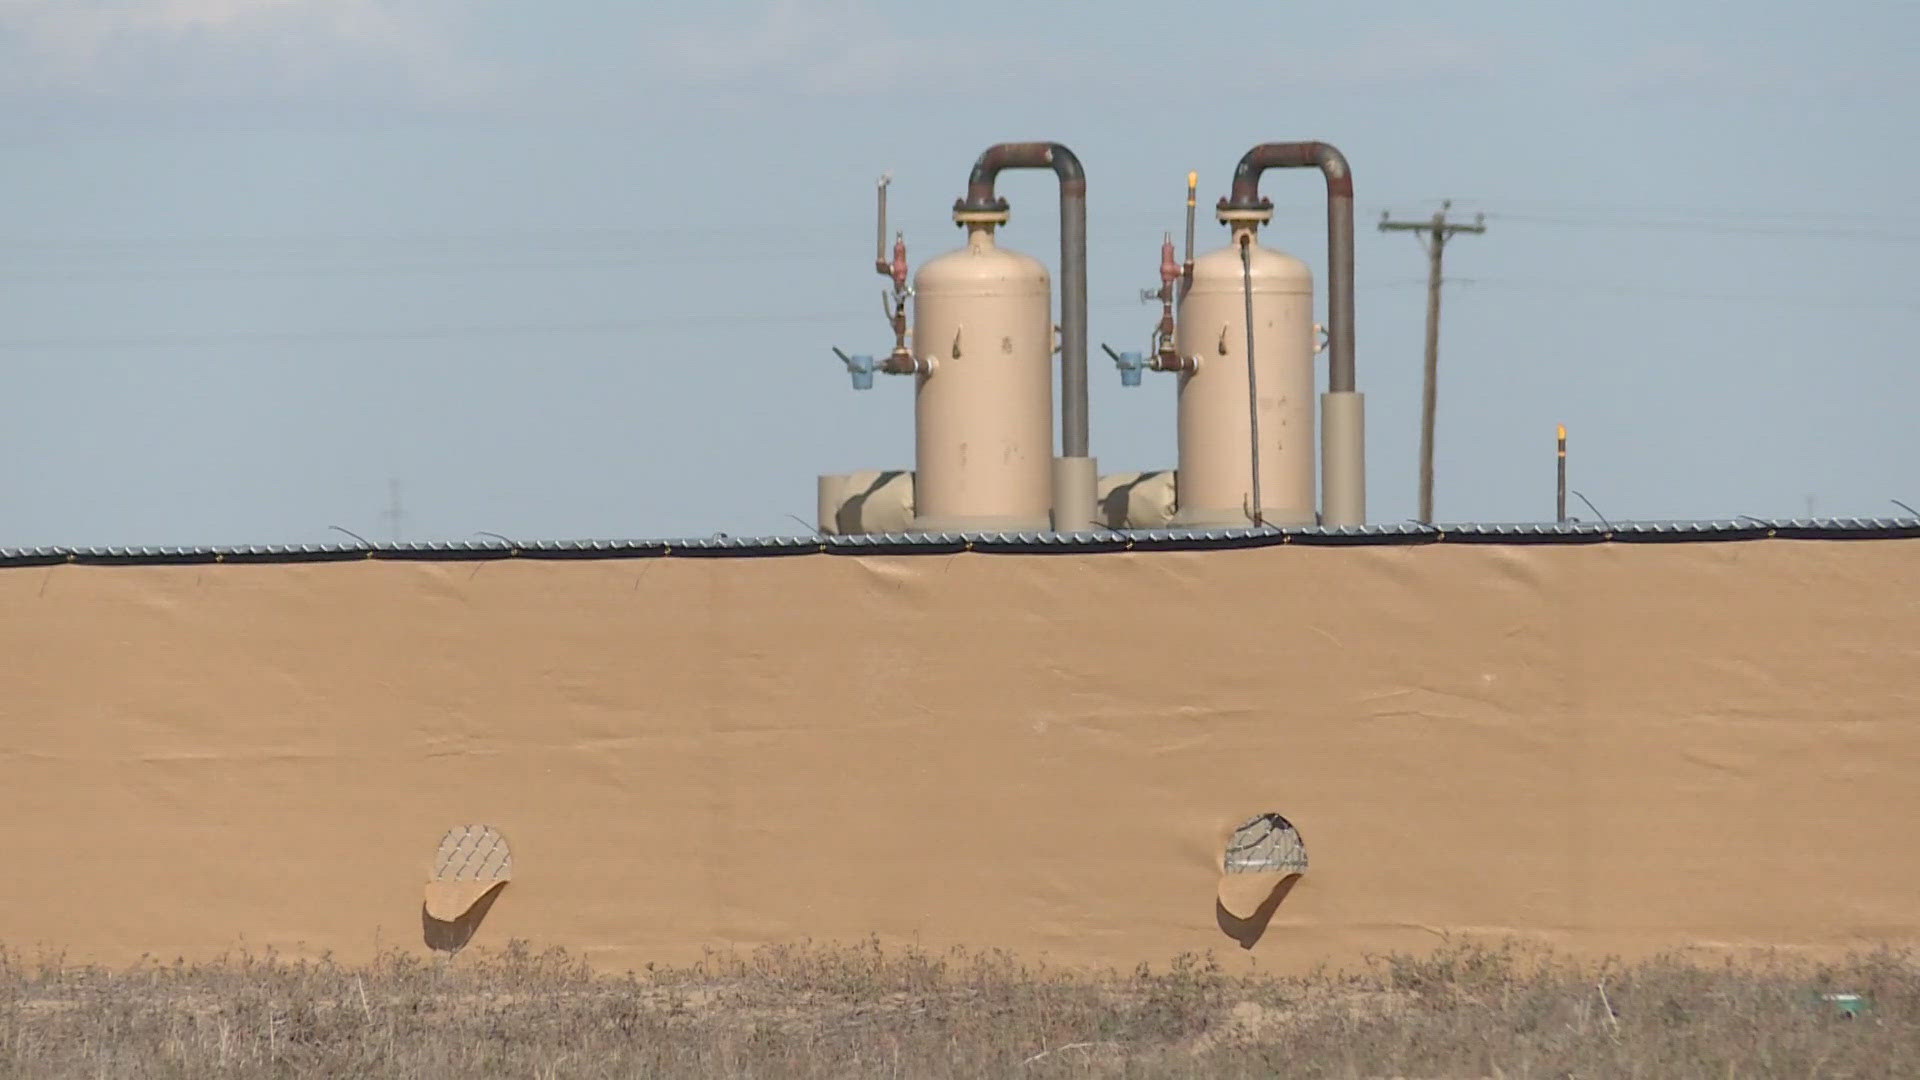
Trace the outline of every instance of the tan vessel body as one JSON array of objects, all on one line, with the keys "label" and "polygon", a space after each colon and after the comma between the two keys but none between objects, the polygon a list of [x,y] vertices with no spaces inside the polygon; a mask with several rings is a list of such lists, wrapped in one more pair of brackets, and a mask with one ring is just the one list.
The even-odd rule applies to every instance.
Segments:
[{"label": "tan vessel body", "polygon": [[1049,272],[1040,261],[996,246],[992,225],[968,224],[968,245],[923,264],[915,278],[913,352],[931,368],[916,376],[915,530],[925,531],[1045,530],[1050,527],[1052,503],[1053,412],[1052,359],[1054,340]]},{"label": "tan vessel body", "polygon": [[[1253,497],[1245,295],[1238,229],[1233,245],[1195,258],[1192,284],[1181,301],[1175,338],[1180,356],[1197,359],[1196,370],[1180,374],[1178,409],[1177,525],[1250,526]],[[1312,273],[1301,260],[1261,245],[1255,239],[1250,248],[1255,358],[1259,394],[1260,506],[1266,523],[1277,525],[1313,524],[1316,520]]]}]

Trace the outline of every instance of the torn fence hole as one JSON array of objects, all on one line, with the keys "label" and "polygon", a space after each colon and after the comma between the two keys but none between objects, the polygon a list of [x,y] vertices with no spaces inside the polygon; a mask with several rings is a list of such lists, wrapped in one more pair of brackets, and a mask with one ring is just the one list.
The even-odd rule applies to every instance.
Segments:
[{"label": "torn fence hole", "polygon": [[490,825],[467,825],[453,827],[442,837],[435,857],[432,878],[435,882],[480,881],[489,883],[511,879],[512,867],[511,852],[503,836]]},{"label": "torn fence hole", "polygon": [[1271,873],[1304,874],[1308,867],[1307,853],[1297,830],[1283,815],[1270,812],[1257,815],[1240,825],[1229,838],[1226,846],[1223,870],[1228,874]]},{"label": "torn fence hole", "polygon": [[512,879],[512,855],[504,836],[489,825],[463,825],[449,829],[442,837],[431,863],[425,893],[426,912],[433,919],[444,921],[456,920],[473,908],[481,898]]}]

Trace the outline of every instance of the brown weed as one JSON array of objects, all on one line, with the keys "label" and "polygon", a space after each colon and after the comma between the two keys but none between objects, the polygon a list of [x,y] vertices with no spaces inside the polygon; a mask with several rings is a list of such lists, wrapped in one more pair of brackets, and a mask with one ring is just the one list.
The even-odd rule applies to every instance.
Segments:
[{"label": "brown weed", "polygon": [[[887,950],[871,942],[854,946],[798,945],[710,955],[698,965],[599,975],[566,954],[516,945],[442,961],[393,952],[363,967],[241,954],[214,963],[144,963],[116,971],[0,952],[0,1074],[56,1078],[256,1077],[321,1075],[378,1077],[887,1076],[1717,1077],[1742,1076],[1894,1077],[1920,1075],[1920,963],[1885,950],[1826,965],[1788,959],[1705,967],[1675,959],[1591,965],[1512,947],[1452,944],[1427,955],[1384,957],[1355,972],[1286,978],[1226,976],[1204,955],[1124,974],[1050,970],[998,952]],[[1844,1004],[1822,995],[1859,994]]]}]

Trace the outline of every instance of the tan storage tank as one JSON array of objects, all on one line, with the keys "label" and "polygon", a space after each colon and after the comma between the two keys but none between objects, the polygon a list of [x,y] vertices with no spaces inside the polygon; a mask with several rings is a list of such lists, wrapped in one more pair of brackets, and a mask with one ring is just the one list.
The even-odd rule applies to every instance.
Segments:
[{"label": "tan storage tank", "polygon": [[827,535],[863,535],[879,533],[902,533],[911,530],[913,513],[913,473],[899,470],[867,470],[854,473],[821,475],[818,479],[818,532]]},{"label": "tan storage tank", "polygon": [[[1195,361],[1195,370],[1180,373],[1178,397],[1177,526],[1247,526],[1253,524],[1253,461],[1247,361],[1247,317],[1240,242],[1248,228],[1237,226],[1230,246],[1195,258],[1191,285],[1180,301],[1176,335],[1177,354]],[[1250,245],[1254,346],[1259,399],[1260,508],[1265,523],[1278,526],[1316,523],[1312,274],[1301,260],[1260,245],[1255,234]]]},{"label": "tan storage tank", "polygon": [[1172,469],[1111,474],[1099,477],[1096,489],[1096,502],[1099,522],[1109,529],[1164,529],[1171,523],[1175,510],[1175,474]]},{"label": "tan storage tank", "polygon": [[916,377],[915,531],[1047,530],[1051,525],[1053,436],[1052,358],[1054,339],[1049,273],[1039,260],[996,246],[993,230],[1007,217],[1004,211],[955,215],[968,229],[967,245],[924,264],[915,277],[913,352],[925,367]]}]

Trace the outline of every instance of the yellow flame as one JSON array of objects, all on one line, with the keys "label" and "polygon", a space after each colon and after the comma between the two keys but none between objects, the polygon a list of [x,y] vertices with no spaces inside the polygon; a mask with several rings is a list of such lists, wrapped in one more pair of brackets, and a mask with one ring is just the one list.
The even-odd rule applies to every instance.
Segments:
[{"label": "yellow flame", "polygon": [[1557,438],[1560,440],[1566,440],[1566,429],[1564,425],[1558,425],[1557,430]]}]

